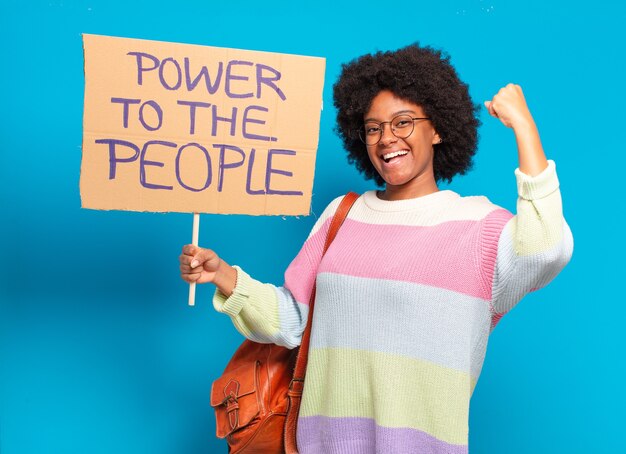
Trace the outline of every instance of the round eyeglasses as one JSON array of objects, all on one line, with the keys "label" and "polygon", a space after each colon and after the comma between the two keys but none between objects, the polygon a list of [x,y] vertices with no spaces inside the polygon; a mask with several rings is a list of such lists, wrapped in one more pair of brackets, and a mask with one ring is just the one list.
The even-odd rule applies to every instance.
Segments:
[{"label": "round eyeglasses", "polygon": [[381,122],[380,123],[372,121],[365,122],[363,126],[358,131],[360,140],[367,145],[375,145],[382,139],[385,124],[390,124],[392,134],[396,137],[402,139],[409,137],[412,133],[414,129],[414,122],[417,120],[427,120],[431,118],[427,117],[413,117],[404,114],[394,117],[391,121]]}]

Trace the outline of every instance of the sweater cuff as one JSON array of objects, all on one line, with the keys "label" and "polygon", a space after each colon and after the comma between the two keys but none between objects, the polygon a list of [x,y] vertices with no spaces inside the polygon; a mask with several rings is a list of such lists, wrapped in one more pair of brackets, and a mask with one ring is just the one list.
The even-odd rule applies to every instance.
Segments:
[{"label": "sweater cuff", "polygon": [[534,200],[543,198],[554,192],[559,188],[559,184],[554,161],[548,159],[548,166],[539,174],[533,177],[525,174],[518,169],[520,168],[515,169],[515,174],[517,181],[518,195],[525,200]]},{"label": "sweater cuff", "polygon": [[226,297],[219,289],[216,289],[213,299],[213,305],[216,311],[227,314],[231,317],[235,317],[240,313],[243,308],[244,304],[248,301],[250,293],[250,287],[251,277],[240,268],[237,266],[233,266],[237,271],[237,280],[236,285],[230,297]]}]

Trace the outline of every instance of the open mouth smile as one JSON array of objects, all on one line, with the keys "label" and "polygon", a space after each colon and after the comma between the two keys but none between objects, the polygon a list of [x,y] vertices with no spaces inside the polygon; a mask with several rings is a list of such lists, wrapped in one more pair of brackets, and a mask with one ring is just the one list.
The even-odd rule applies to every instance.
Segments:
[{"label": "open mouth smile", "polygon": [[387,153],[380,156],[384,161],[386,163],[388,163],[394,158],[408,154],[408,150],[399,150],[393,152]]}]

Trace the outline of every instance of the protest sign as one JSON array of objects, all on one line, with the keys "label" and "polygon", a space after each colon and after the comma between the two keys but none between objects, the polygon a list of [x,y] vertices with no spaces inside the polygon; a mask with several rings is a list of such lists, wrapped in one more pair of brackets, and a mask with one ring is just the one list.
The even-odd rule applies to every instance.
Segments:
[{"label": "protest sign", "polygon": [[261,215],[309,215],[318,138],[325,62],[322,58],[92,35],[84,34],[83,38],[85,66],[85,89],[83,143],[80,185],[83,208],[165,212],[230,213]]}]

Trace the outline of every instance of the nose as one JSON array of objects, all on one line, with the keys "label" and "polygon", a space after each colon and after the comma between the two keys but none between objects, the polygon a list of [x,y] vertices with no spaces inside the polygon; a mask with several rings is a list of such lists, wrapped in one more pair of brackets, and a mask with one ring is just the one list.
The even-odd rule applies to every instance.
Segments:
[{"label": "nose", "polygon": [[382,134],[380,141],[381,145],[387,146],[397,141],[397,138],[392,131],[392,127],[391,123],[385,123],[381,124],[381,126],[382,130],[381,134]]}]

